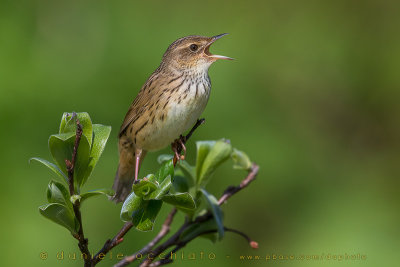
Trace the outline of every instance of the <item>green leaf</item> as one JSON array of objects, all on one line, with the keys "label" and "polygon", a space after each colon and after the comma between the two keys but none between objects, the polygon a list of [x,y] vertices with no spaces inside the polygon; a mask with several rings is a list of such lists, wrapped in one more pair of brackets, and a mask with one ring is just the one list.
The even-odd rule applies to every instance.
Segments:
[{"label": "green leaf", "polygon": [[171,177],[175,176],[174,175],[174,170],[173,159],[170,160],[165,162],[164,162],[160,168],[156,175],[156,178],[159,183],[163,183],[162,182],[168,175]]},{"label": "green leaf", "polygon": [[203,222],[190,225],[180,236],[180,240],[181,242],[185,242],[189,241],[198,236],[203,237],[210,240],[214,243],[217,241],[217,234],[215,233],[209,233],[212,231],[217,231],[217,226],[214,220],[210,220]]},{"label": "green leaf", "polygon": [[84,135],[82,135],[78,149],[77,157],[76,159],[74,171],[74,178],[77,184],[81,186],[82,186],[87,179],[87,170],[89,166],[90,158],[89,159],[90,151],[90,146],[88,142],[88,141]]},{"label": "green leaf", "polygon": [[60,177],[63,178],[68,184],[68,178],[56,165],[46,160],[40,158],[34,157],[30,159],[29,162],[33,161],[31,160],[37,161],[41,163],[47,167],[55,173]]},{"label": "green leaf", "polygon": [[[84,135],[88,143],[90,153],[87,157],[87,162],[85,162],[86,167],[80,171],[85,172],[77,175],[79,176],[76,180],[78,183],[78,188],[84,185],[91,174],[101,155],[105,147],[107,141],[109,137],[111,131],[111,127],[98,124],[92,124],[89,114],[85,112],[77,113],[77,118],[72,118],[72,113],[64,113],[61,121],[60,128],[60,135],[63,134],[70,136],[75,135],[76,131],[76,119],[79,119],[80,123],[82,126],[83,134],[79,148],[80,150],[84,138],[83,137]],[[65,163],[60,166],[60,164],[57,160],[57,162],[63,172],[64,171]],[[68,158],[69,160],[71,158],[72,152],[71,152]],[[78,150],[78,159],[80,154]],[[67,155],[63,155],[64,157]],[[50,146],[50,139],[49,144]]]},{"label": "green leaf", "polygon": [[157,188],[157,189],[150,193],[150,194],[143,196],[143,199],[148,200],[160,200],[163,196],[167,194],[172,185],[171,180],[171,176],[168,175],[163,181]]},{"label": "green leaf", "polygon": [[193,198],[189,193],[186,192],[184,193],[168,194],[162,197],[162,201],[175,206],[176,207],[182,209],[182,211],[186,211],[192,213],[191,211],[195,209],[197,207]]},{"label": "green leaf", "polygon": [[216,168],[229,158],[232,150],[232,146],[224,140],[218,140],[214,145],[206,156],[204,160],[202,165],[198,165],[197,168],[202,168],[197,177],[197,184],[205,186],[209,180]]},{"label": "green leaf", "polygon": [[47,199],[49,203],[57,203],[62,204],[66,206],[72,210],[73,209],[72,204],[69,199],[70,199],[70,195],[68,189],[61,183],[53,180],[49,182],[47,190]]},{"label": "green leaf", "polygon": [[189,178],[183,176],[183,172],[182,174],[178,173],[183,171],[179,170],[175,172],[175,175],[173,181],[173,188],[175,191],[176,192],[188,192],[191,185],[193,185],[193,183],[189,183]]},{"label": "green leaf", "polygon": [[178,164],[179,168],[183,170],[184,173],[192,179],[192,181],[195,181],[196,177],[196,168],[195,166],[191,166],[187,161],[184,160],[180,160]]},{"label": "green leaf", "polygon": [[104,195],[108,197],[112,197],[114,194],[113,190],[109,189],[99,189],[95,190],[92,190],[84,193],[79,196],[81,197],[80,199],[81,203],[85,200],[94,196],[103,195]]},{"label": "green leaf", "polygon": [[77,113],[76,112],[77,116],[76,118],[71,118],[73,117],[73,113],[64,113],[61,120],[59,134],[66,133],[76,133],[76,129],[77,125],[76,123],[76,119],[79,119],[79,121],[82,127],[83,133],[86,137],[88,141],[90,146],[92,145],[93,133],[93,128],[91,119],[88,113],[86,112],[79,112],[81,113]]},{"label": "green leaf", "polygon": [[133,212],[132,215],[132,221],[137,230],[144,231],[149,231],[153,230],[154,223],[157,216],[160,210],[162,205],[162,201],[158,200],[151,200],[147,201],[143,200],[141,212]]},{"label": "green leaf", "polygon": [[197,151],[196,164],[196,174],[197,180],[200,175],[201,169],[201,168],[206,157],[213,146],[215,145],[216,141],[197,141],[196,144]]},{"label": "green leaf", "polygon": [[156,184],[158,184],[156,177],[154,174],[148,174],[145,178],[150,181]]},{"label": "green leaf", "polygon": [[137,196],[136,196],[134,192],[133,192],[129,194],[127,198],[124,202],[122,206],[120,216],[122,221],[131,221],[132,217],[131,216],[133,212],[133,211],[138,210],[141,206],[143,200],[141,197]]},{"label": "green leaf", "polygon": [[196,188],[192,188],[189,192],[194,198],[196,205],[195,216],[195,217],[204,215],[207,211],[208,207],[209,206],[204,204],[204,198],[202,192],[199,190],[192,190]]},{"label": "green leaf", "polygon": [[111,131],[111,126],[106,126],[98,124],[94,124],[93,127],[93,141],[90,153],[90,160],[88,165],[87,170],[82,180],[81,185],[82,187],[86,182],[87,180],[90,176],[98,161],[100,157],[103,152]]},{"label": "green leaf", "polygon": [[161,164],[165,162],[165,161],[169,161],[169,160],[173,159],[174,156],[170,154],[162,154],[158,156],[157,160],[159,164]]},{"label": "green leaf", "polygon": [[66,124],[71,120],[73,113],[64,112],[62,116],[60,125],[59,129],[59,133],[64,133],[66,132],[65,129]]},{"label": "green leaf", "polygon": [[66,168],[65,159],[67,159],[71,160],[73,149],[73,144],[71,148],[70,142],[74,143],[75,138],[75,134],[73,133],[66,133],[64,134],[51,135],[48,142],[50,151],[54,160],[58,166],[61,171],[67,176],[68,176]]},{"label": "green leaf", "polygon": [[74,206],[77,201],[79,202],[81,201],[81,197],[82,196],[78,195],[75,194],[70,197],[70,201]]},{"label": "green leaf", "polygon": [[212,195],[208,193],[205,189],[201,188],[200,190],[202,193],[209,210],[210,210],[216,223],[218,231],[218,235],[220,240],[223,238],[224,234],[223,216],[222,211],[220,207],[216,198]]},{"label": "green leaf", "polygon": [[252,163],[249,158],[247,154],[241,151],[234,148],[232,154],[231,152],[231,157],[234,162],[234,164],[233,168],[235,169],[250,170],[252,165]]},{"label": "green leaf", "polygon": [[[68,133],[53,135],[51,135],[49,139],[49,145],[50,151],[54,160],[65,175],[68,175],[65,161],[66,159],[71,160],[73,152],[75,141],[75,133]],[[85,177],[87,170],[89,162],[89,157],[90,147],[87,138],[83,135],[82,135],[78,149],[77,154],[74,170],[74,182],[78,189],[82,182]]]},{"label": "green leaf", "polygon": [[125,201],[122,207],[121,212],[121,219],[124,221],[132,221],[135,228],[141,231],[151,231],[153,228],[155,220],[160,210],[162,205],[162,201],[158,200],[144,200],[140,197],[136,196],[133,191]]},{"label": "green leaf", "polygon": [[72,211],[64,205],[59,203],[51,203],[39,207],[39,211],[43,216],[60,225],[66,228],[73,234],[77,233],[79,229],[79,224],[74,215]]},{"label": "green leaf", "polygon": [[139,180],[139,183],[133,185],[132,188],[136,196],[140,197],[144,197],[148,195],[159,188],[159,187],[156,183],[151,181],[147,179],[143,179]]},{"label": "green leaf", "polygon": [[207,239],[214,243],[216,243],[216,242],[218,239],[218,234],[216,233],[206,233],[208,234],[203,234],[199,236],[206,239]]}]

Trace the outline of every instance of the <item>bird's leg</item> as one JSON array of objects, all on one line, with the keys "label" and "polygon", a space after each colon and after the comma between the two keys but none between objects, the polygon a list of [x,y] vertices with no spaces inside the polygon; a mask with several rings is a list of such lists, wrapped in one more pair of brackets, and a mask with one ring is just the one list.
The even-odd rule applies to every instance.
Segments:
[{"label": "bird's leg", "polygon": [[142,153],[142,149],[136,149],[135,152],[135,160],[136,158],[135,167],[135,174],[134,183],[136,183],[137,182],[139,169],[140,159]]},{"label": "bird's leg", "polygon": [[171,142],[171,149],[173,150],[174,154],[174,165],[180,158],[178,150],[178,146],[179,144],[176,139],[172,144]]}]

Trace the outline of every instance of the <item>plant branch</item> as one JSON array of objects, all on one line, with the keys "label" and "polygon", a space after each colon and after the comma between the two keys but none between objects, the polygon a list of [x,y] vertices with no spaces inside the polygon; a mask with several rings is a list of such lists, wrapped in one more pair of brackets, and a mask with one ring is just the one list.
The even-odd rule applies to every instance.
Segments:
[{"label": "plant branch", "polygon": [[[218,201],[218,205],[220,206],[225,203],[231,197],[246,187],[253,181],[254,181],[257,175],[259,170],[259,166],[254,163],[253,163],[248,173],[248,174],[241,182],[238,186],[229,186],[224,192]],[[196,218],[194,222],[199,223],[209,220],[212,216],[211,212],[208,212],[203,215]]]},{"label": "plant branch", "polygon": [[113,248],[118,245],[124,240],[123,238],[127,233],[133,226],[133,222],[126,222],[121,229],[113,239],[108,239],[105,243],[101,250],[95,255],[92,261],[94,267],[94,265],[95,265],[102,260],[107,253]]},{"label": "plant branch", "polygon": [[[80,123],[78,119],[76,119],[76,127],[77,125],[76,132],[76,136],[74,144],[73,152],[72,157],[70,162],[67,158],[65,161],[68,174],[68,181],[70,194],[71,196],[75,194],[74,179],[74,169],[77,155],[78,149],[83,131]],[[74,112],[71,119],[73,119],[77,116],[75,112]]]},{"label": "plant branch", "polygon": [[250,238],[248,235],[243,232],[239,231],[240,230],[224,227],[224,229],[225,231],[235,233],[241,236],[247,240],[249,244],[253,249],[257,249],[258,247],[258,243]]},{"label": "plant branch", "polygon": [[[87,267],[92,266],[91,263],[90,253],[88,247],[88,240],[85,238],[83,228],[81,215],[80,210],[80,202],[76,200],[73,204],[73,208],[75,216],[79,224],[79,228],[78,233],[73,236],[78,240],[78,246],[83,255],[84,261],[84,266]],[[76,135],[71,162],[67,158],[65,161],[68,174],[68,180],[70,195],[71,196],[75,195],[74,175],[74,171],[79,145],[83,132],[82,127],[78,119],[76,119]],[[77,116],[75,112],[72,117],[73,120]]]},{"label": "plant branch", "polygon": [[113,266],[116,267],[120,267],[125,266],[131,263],[136,260],[139,255],[141,255],[149,253],[152,248],[165,236],[169,233],[170,229],[170,225],[172,224],[174,217],[177,212],[177,211],[174,207],[171,212],[169,214],[164,222],[160,231],[153,240],[152,240],[145,246],[142,249],[135,253],[131,255],[126,257],[115,265]]},{"label": "plant branch", "polygon": [[[166,257],[158,261],[152,263],[152,259],[148,259],[139,266],[142,267],[153,267],[165,265],[173,262],[172,255],[178,251],[183,248],[190,242],[194,239],[200,236],[213,233],[217,233],[219,231],[215,229],[216,230],[211,230],[205,231],[183,242],[178,242],[174,248],[169,252],[165,254],[167,255],[171,255],[170,257]],[[249,236],[242,232],[238,230],[225,227],[224,226],[224,230],[228,232],[236,233],[244,238],[248,241],[250,246],[254,249],[258,248],[258,243],[252,240]]]},{"label": "plant branch", "polygon": [[[193,222],[190,222],[186,220],[183,224],[174,235],[173,235],[166,241],[162,244],[158,246],[155,250],[151,251],[147,252],[148,255],[151,252],[153,258],[149,258],[144,261],[140,266],[142,267],[147,266],[157,257],[164,251],[170,247],[175,245],[179,243],[179,239],[183,231],[187,229],[187,227],[193,224]],[[127,264],[123,265],[121,266],[126,266]]]},{"label": "plant branch", "polygon": [[[180,239],[182,232],[192,225],[202,223],[212,218],[211,212],[207,212],[206,214],[198,217],[192,221],[185,221],[176,233],[152,251],[144,248],[148,248],[150,243],[147,245],[142,249],[131,256],[125,258],[115,265],[113,267],[120,267],[125,266],[133,262],[139,254],[141,255],[147,254],[147,258],[140,266],[142,267],[151,266],[151,267],[164,265],[172,262],[174,260],[170,257],[167,257],[158,261],[153,262],[160,254],[170,247],[175,247],[167,255],[174,253],[186,246],[186,244],[201,235],[217,232],[215,230],[211,230],[200,233],[188,240],[182,242]],[[257,177],[259,166],[253,163],[248,174],[241,182],[238,186],[229,186],[218,200],[220,206],[226,202],[231,197],[249,185]],[[249,243],[252,248],[258,248],[258,243],[254,241],[246,234],[238,230],[224,227],[226,231],[238,234],[245,238]],[[151,253],[151,259],[149,256]]]},{"label": "plant branch", "polygon": [[201,125],[205,123],[205,118],[200,118],[202,119],[198,119],[196,122],[196,123],[185,137],[185,142],[189,139],[196,129]]},{"label": "plant branch", "polygon": [[205,119],[203,118],[196,120],[196,123],[189,132],[186,136],[180,136],[180,138],[175,141],[172,145],[173,149],[175,153],[173,160],[173,162],[174,166],[175,166],[179,159],[177,156],[178,154],[179,156],[182,151],[182,149],[185,149],[184,146],[188,140],[192,135],[197,128],[201,125],[205,123]]},{"label": "plant branch", "polygon": [[227,201],[230,197],[249,185],[256,177],[257,174],[259,169],[259,166],[254,163],[253,163],[251,168],[250,169],[248,176],[244,179],[242,181],[238,186],[231,186],[226,189],[223,194],[218,201],[218,204],[221,205]]}]

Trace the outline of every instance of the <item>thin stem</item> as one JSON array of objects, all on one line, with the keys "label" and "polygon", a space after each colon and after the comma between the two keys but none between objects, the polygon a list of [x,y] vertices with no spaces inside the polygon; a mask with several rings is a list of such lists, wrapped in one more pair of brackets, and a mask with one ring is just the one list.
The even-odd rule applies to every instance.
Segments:
[{"label": "thin stem", "polygon": [[196,122],[196,123],[185,137],[186,141],[185,139],[185,143],[191,136],[197,128],[201,125],[205,123],[205,118],[200,118],[202,119],[198,119]]},{"label": "thin stem", "polygon": [[[84,261],[84,266],[87,267],[92,266],[90,254],[88,247],[88,240],[85,238],[83,228],[82,219],[80,211],[80,202],[76,200],[73,204],[73,208],[74,212],[76,218],[79,223],[79,228],[78,233],[74,236],[78,241],[78,246],[83,255]],[[78,150],[81,138],[83,132],[82,127],[78,119],[76,119],[76,135],[71,162],[67,158],[65,161],[68,174],[68,181],[70,194],[72,197],[75,193],[74,176],[74,171],[77,155]],[[76,113],[73,113],[72,118],[73,120],[76,116]]]},{"label": "thin stem", "polygon": [[239,231],[240,230],[224,227],[224,229],[225,231],[235,233],[241,236],[247,240],[249,244],[252,248],[257,249],[258,247],[258,243],[250,238],[248,235],[243,232]]},{"label": "thin stem", "polygon": [[166,241],[155,249],[147,253],[151,252],[152,256],[151,260],[150,258],[149,258],[144,261],[140,266],[143,267],[147,266],[157,257],[164,251],[170,247],[175,245],[178,244],[180,236],[184,230],[186,230],[188,226],[193,224],[193,223],[186,220],[183,225],[179,228],[179,230]]},{"label": "thin stem", "polygon": [[[183,147],[192,135],[197,128],[205,122],[205,120],[204,118],[196,120],[196,123],[189,132],[186,136],[181,136],[180,139],[181,143],[180,143],[178,138],[173,144],[175,147],[173,162],[174,166],[175,166],[179,159],[177,156],[178,154],[179,156],[182,151]],[[183,146],[182,145],[183,143]]]},{"label": "thin stem", "polygon": [[[72,156],[71,160],[70,162],[67,158],[65,161],[68,174],[69,189],[70,193],[71,196],[75,194],[74,179],[74,169],[77,155],[78,149],[83,131],[80,123],[78,119],[76,121],[76,135]],[[74,112],[71,119],[73,119],[77,116],[75,112]]]},{"label": "thin stem", "polygon": [[238,186],[233,186],[229,187],[225,190],[223,194],[218,201],[218,204],[221,205],[227,201],[230,197],[249,185],[256,177],[257,174],[259,169],[259,166],[254,163],[253,163],[249,173],[247,177],[244,179],[242,181]]},{"label": "thin stem", "polygon": [[[178,251],[183,248],[190,242],[194,239],[202,235],[219,232],[217,231],[219,230],[209,230],[198,234],[198,235],[194,236],[190,239],[183,242],[180,242],[176,244],[175,248],[170,251],[170,252],[166,253],[166,255],[172,255]],[[165,265],[173,262],[172,257],[173,256],[171,256],[152,263],[152,259],[148,259],[141,264],[140,267],[153,267]],[[258,243],[252,240],[249,236],[242,232],[238,230],[230,228],[224,227],[224,231],[235,233],[241,236],[246,239],[249,243],[250,246],[255,249],[258,248]],[[152,258],[155,259],[154,255]]]},{"label": "thin stem", "polygon": [[92,261],[94,266],[95,265],[102,260],[107,253],[113,248],[118,245],[124,240],[123,238],[127,233],[133,226],[133,222],[126,222],[119,232],[117,234],[113,239],[108,239],[105,243],[101,250],[95,255]]}]

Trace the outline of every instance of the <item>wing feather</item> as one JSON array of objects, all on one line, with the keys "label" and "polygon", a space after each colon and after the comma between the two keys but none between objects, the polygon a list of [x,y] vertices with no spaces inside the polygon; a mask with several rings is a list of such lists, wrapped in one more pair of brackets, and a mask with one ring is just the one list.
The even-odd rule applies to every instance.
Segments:
[{"label": "wing feather", "polygon": [[120,129],[119,136],[121,136],[127,129],[129,125],[139,119],[140,116],[146,111],[149,104],[152,100],[152,96],[154,96],[154,91],[152,94],[152,91],[157,89],[158,85],[157,80],[159,80],[159,73],[158,68],[149,78],[143,86],[134,100],[131,105],[125,117]]}]

